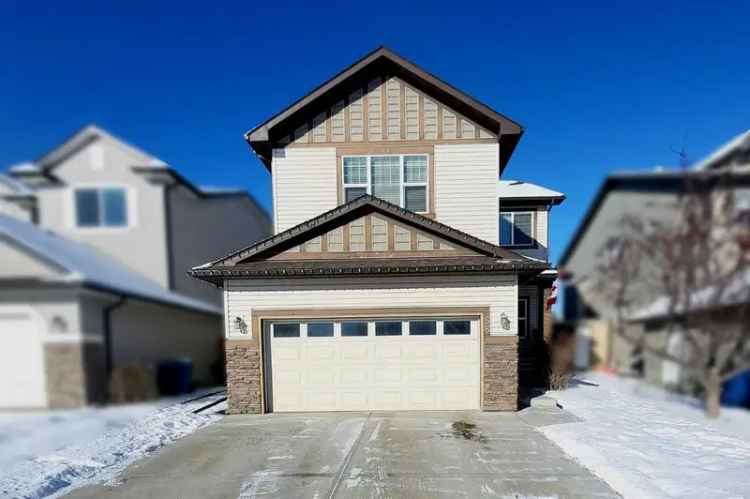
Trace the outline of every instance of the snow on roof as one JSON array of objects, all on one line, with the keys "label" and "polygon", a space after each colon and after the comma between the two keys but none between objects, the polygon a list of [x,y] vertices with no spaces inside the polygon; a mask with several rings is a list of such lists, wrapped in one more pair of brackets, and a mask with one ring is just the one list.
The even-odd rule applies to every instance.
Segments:
[{"label": "snow on roof", "polygon": [[8,171],[14,173],[19,173],[38,172],[39,170],[38,165],[31,161],[28,161],[16,164],[9,167]]},{"label": "snow on roof", "polygon": [[565,198],[564,194],[538,185],[516,180],[500,180],[497,191],[499,197],[511,199],[515,198],[520,199],[540,198],[541,199],[558,199],[561,201]]},{"label": "snow on roof", "polygon": [[15,195],[20,196],[32,196],[34,192],[21,182],[13,178],[3,174],[0,174],[0,184],[2,184],[9,188]]},{"label": "snow on roof", "polygon": [[[750,296],[750,270],[738,275],[722,289],[711,286],[692,292],[691,301],[689,312],[697,312],[714,307],[732,306],[746,302]],[[666,296],[661,296],[654,300],[648,305],[626,315],[629,320],[637,322],[652,319],[666,318],[670,313],[670,299]],[[676,308],[673,313],[680,315],[684,313],[684,308]]]},{"label": "snow on roof", "polygon": [[748,130],[735,137],[702,160],[690,167],[695,170],[704,170],[710,168],[715,163],[723,159],[734,151],[743,147],[750,148],[750,130]]},{"label": "snow on roof", "polygon": [[42,257],[64,268],[68,273],[64,280],[68,282],[79,282],[84,285],[141,299],[149,300],[203,312],[221,314],[221,308],[215,305],[170,291],[149,279],[126,268],[121,264],[94,249],[81,243],[69,240],[51,232],[43,230],[32,224],[20,221],[0,214],[0,235],[4,235]]}]

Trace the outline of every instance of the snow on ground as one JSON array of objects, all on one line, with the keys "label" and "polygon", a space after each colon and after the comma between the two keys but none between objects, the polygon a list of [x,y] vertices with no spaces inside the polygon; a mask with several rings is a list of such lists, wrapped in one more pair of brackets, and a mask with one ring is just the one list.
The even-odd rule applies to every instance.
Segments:
[{"label": "snow on ground", "polygon": [[719,420],[707,420],[698,403],[693,400],[672,395],[638,381],[599,373],[576,379],[566,391],[548,392],[568,411],[581,418],[582,422],[541,427],[544,434],[626,498],[750,498],[750,411],[724,408]]},{"label": "snow on ground", "polygon": [[220,404],[203,413],[195,415],[193,411],[217,399],[220,395],[211,396],[189,402],[189,399],[217,390],[208,390],[181,399],[173,398],[146,403],[98,408],[86,408],[74,410],[0,414],[0,497],[29,498],[56,497],[84,484],[112,480],[131,463],[180,438],[219,419],[218,411],[224,407]]}]

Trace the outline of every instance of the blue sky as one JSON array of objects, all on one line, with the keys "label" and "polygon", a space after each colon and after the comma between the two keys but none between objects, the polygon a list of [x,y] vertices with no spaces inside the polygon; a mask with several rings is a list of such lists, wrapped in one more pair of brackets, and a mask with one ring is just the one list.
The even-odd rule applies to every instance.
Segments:
[{"label": "blue sky", "polygon": [[94,122],[170,163],[197,183],[245,187],[270,207],[270,176],[243,141],[243,133],[378,45],[384,44],[524,125],[527,130],[503,178],[528,180],[565,192],[569,199],[553,212],[552,253],[557,259],[605,175],[612,170],[678,165],[676,150],[684,146],[694,161],[750,126],[749,2],[537,2],[522,7],[523,2],[388,4],[306,2],[294,7],[293,2],[199,3],[128,2],[120,7],[106,2],[7,2],[0,4],[0,168],[41,155],[84,124]]}]

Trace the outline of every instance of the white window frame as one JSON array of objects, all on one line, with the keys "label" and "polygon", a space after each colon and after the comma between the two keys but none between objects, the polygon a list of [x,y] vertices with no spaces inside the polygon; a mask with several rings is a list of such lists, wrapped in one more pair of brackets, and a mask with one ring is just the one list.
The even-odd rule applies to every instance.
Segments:
[{"label": "white window frame", "polygon": [[[517,327],[518,329],[518,334],[519,338],[527,338],[529,333],[530,320],[529,315],[529,305],[530,301],[528,297],[518,297],[519,304],[523,303],[523,309],[524,313],[523,318],[519,312],[517,319],[518,323]],[[522,334],[520,324],[522,320],[525,321],[526,327]]]},{"label": "white window frame", "polygon": [[[405,209],[406,187],[425,187],[425,210],[416,213],[424,214],[430,212],[430,196],[429,181],[430,163],[429,154],[425,153],[411,153],[409,154],[384,154],[362,155],[350,155],[342,156],[341,163],[341,176],[343,188],[343,200],[346,201],[346,192],[347,188],[365,188],[368,195],[372,195],[372,186],[371,159],[374,157],[399,157],[399,206]],[[367,184],[357,183],[345,183],[345,160],[349,158],[366,158]],[[424,156],[426,167],[426,178],[424,182],[405,182],[405,165],[404,160],[405,156]]]},{"label": "white window frame", "polygon": [[[69,214],[70,226],[77,231],[96,232],[115,232],[128,230],[136,226],[136,219],[137,211],[135,208],[135,196],[133,190],[130,186],[119,184],[81,183],[74,186],[70,187],[69,192],[70,205]],[[76,195],[78,191],[85,190],[93,190],[97,191],[98,203],[101,217],[103,217],[103,190],[122,190],[124,195],[126,220],[124,225],[106,225],[102,223],[90,226],[82,226],[78,224],[78,208]]]},{"label": "white window frame", "polygon": [[[528,210],[530,211],[501,211],[499,214],[498,240],[501,246],[511,246],[523,248],[527,248],[534,247],[536,240],[535,233],[536,235],[536,223],[534,211]],[[531,230],[532,234],[530,235],[531,241],[526,244],[515,244],[515,214],[528,214],[531,218]],[[511,222],[513,229],[511,232],[511,243],[504,243],[502,240],[502,220],[505,215],[511,215]]]}]

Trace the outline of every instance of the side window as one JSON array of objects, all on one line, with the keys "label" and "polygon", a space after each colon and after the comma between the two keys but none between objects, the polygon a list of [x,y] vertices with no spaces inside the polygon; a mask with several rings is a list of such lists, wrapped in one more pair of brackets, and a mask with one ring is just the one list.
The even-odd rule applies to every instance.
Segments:
[{"label": "side window", "polygon": [[534,217],[533,212],[517,212],[500,212],[500,244],[504,246],[532,246],[534,242]]},{"label": "side window", "polygon": [[81,227],[124,227],[128,225],[126,194],[123,188],[83,188],[75,190],[74,195],[76,226]]},{"label": "side window", "polygon": [[529,311],[528,306],[529,301],[528,298],[519,298],[518,305],[518,334],[520,338],[526,338],[528,335],[528,322],[529,324],[528,315]]},{"label": "side window", "polygon": [[369,180],[368,178],[367,157],[345,157],[343,160],[343,180],[344,186],[345,202],[351,201],[367,193]]}]

